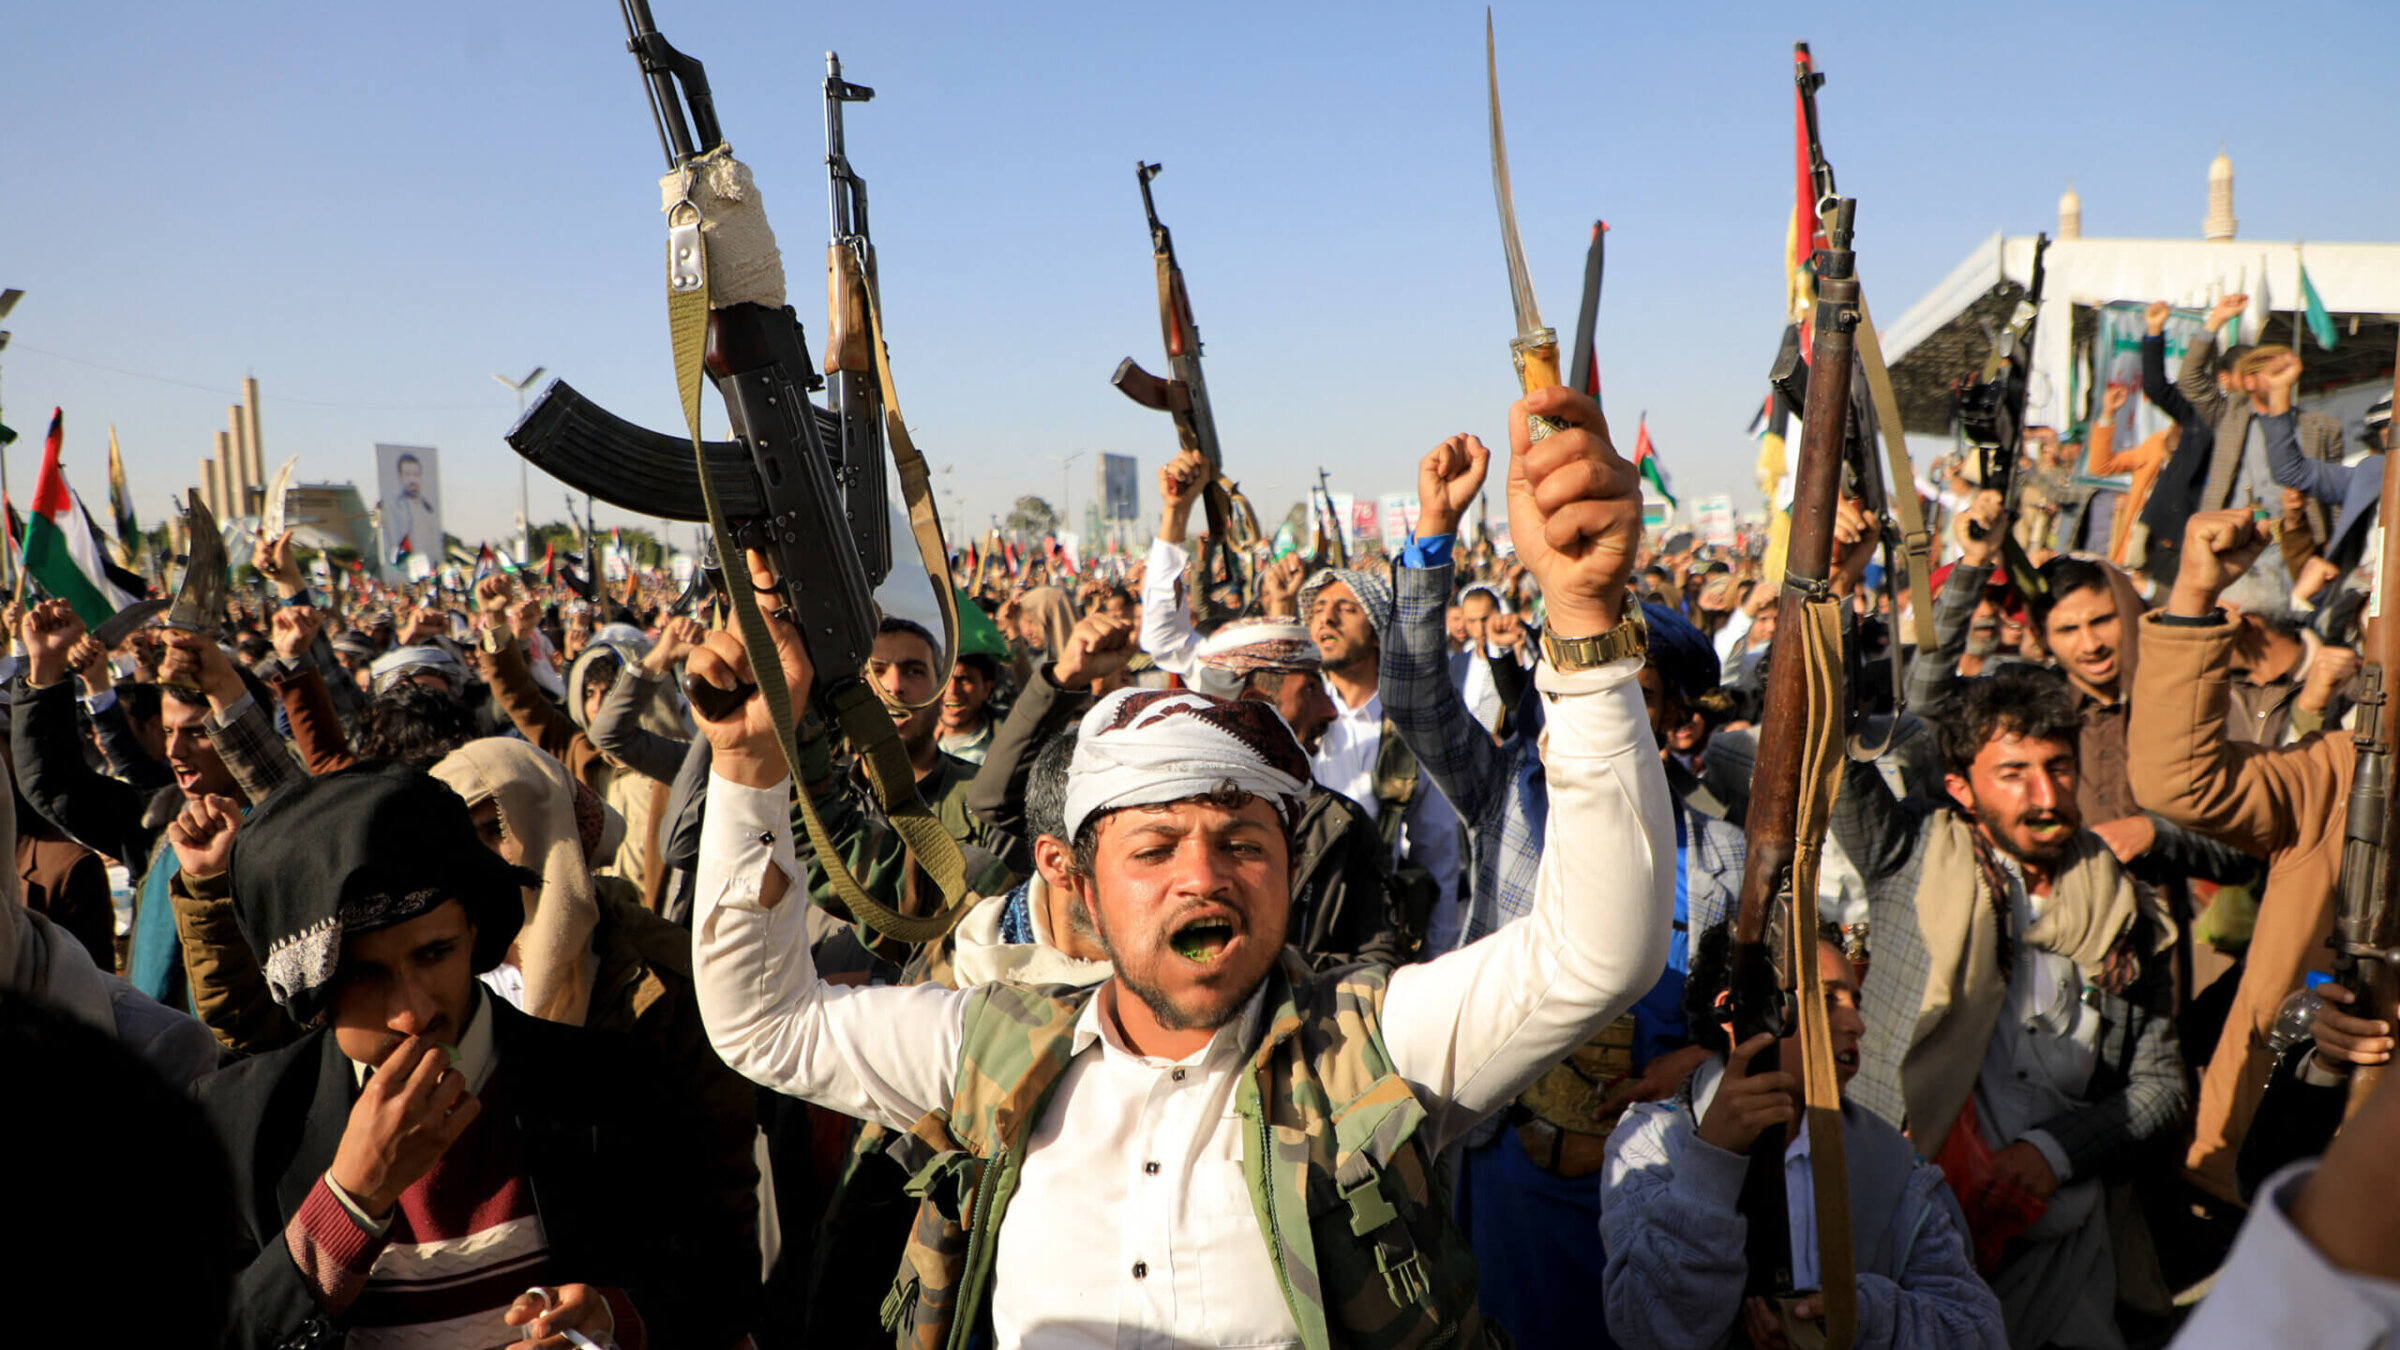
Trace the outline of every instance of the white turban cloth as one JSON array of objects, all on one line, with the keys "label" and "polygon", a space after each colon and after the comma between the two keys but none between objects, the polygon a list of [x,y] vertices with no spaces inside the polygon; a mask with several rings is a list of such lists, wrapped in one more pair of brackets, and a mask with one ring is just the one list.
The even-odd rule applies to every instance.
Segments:
[{"label": "white turban cloth", "polygon": [[1188,800],[1231,788],[1273,801],[1287,817],[1307,792],[1311,779],[1309,760],[1274,707],[1256,700],[1225,700],[1194,692],[1135,688],[1108,695],[1084,717],[1069,773],[1063,816],[1067,837],[1075,838],[1087,820],[1109,811]]}]

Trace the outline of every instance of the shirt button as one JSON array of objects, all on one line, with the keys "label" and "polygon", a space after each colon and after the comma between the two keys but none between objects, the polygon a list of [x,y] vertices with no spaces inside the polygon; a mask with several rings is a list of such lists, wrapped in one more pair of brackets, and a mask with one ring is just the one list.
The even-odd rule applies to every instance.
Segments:
[{"label": "shirt button", "polygon": [[1157,1175],[1160,1171],[1160,1164],[1154,1160],[1144,1163],[1143,1170],[1146,1175]]},{"label": "shirt button", "polygon": [[1177,1068],[1172,1071],[1172,1077],[1174,1081],[1181,1082],[1185,1080],[1186,1076],[1186,1070],[1182,1068]]},{"label": "shirt button", "polygon": [[1132,1266],[1132,1274],[1135,1279],[1146,1279],[1147,1271],[1146,1263],[1138,1262]]}]

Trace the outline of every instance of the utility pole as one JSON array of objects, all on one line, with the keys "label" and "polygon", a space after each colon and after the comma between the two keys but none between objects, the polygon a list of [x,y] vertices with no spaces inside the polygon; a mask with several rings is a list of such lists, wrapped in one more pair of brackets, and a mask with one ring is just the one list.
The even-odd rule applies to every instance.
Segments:
[{"label": "utility pole", "polygon": [[1077,452],[1066,456],[1051,454],[1045,456],[1060,465],[1062,476],[1062,500],[1059,507],[1058,518],[1061,527],[1071,528],[1072,523],[1071,506],[1071,484],[1070,471],[1073,463],[1083,457],[1086,452]]},{"label": "utility pole", "polygon": [[[520,553],[518,560],[521,566],[530,562],[531,526],[529,500],[529,472],[526,461],[520,456],[520,508],[519,517]],[[538,379],[546,373],[546,367],[537,366],[521,380],[513,380],[496,373],[491,376],[495,381],[510,389],[516,394],[518,421],[522,421],[525,410],[527,392]]]}]

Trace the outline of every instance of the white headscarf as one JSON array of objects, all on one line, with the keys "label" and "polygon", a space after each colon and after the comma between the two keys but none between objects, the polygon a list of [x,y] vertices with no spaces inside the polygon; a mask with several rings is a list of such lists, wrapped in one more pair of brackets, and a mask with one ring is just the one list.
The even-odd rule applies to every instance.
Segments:
[{"label": "white headscarf", "polygon": [[1311,783],[1309,760],[1274,707],[1256,700],[1226,700],[1191,691],[1126,689],[1107,696],[1084,717],[1070,769],[1064,811],[1066,834],[1072,839],[1092,816],[1128,807],[1163,804],[1204,796],[1228,787],[1275,801],[1288,820]]}]

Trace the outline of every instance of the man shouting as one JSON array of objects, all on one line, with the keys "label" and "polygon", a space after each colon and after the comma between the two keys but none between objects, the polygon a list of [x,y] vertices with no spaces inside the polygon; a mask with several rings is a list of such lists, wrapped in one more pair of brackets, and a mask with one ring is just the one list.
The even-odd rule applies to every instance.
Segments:
[{"label": "man shouting", "polygon": [[[788,828],[790,784],[765,712],[754,699],[731,718],[702,724],[716,748],[700,867],[694,970],[712,1040],[730,1065],[778,1090],[905,1131],[925,1150],[918,1173],[949,1224],[919,1222],[887,1314],[912,1343],[1077,1346],[1145,1339],[1189,1345],[1487,1342],[1469,1255],[1432,1165],[1441,1148],[1626,1009],[1658,976],[1668,941],[1674,844],[1666,787],[1635,680],[1644,647],[1626,589],[1639,532],[1637,483],[1589,398],[1552,388],[1511,408],[1510,519],[1519,549],[1549,598],[1551,662],[1537,676],[1548,705],[1551,830],[1532,915],[1486,940],[1424,964],[1312,973],[1285,950],[1293,826],[1309,762],[1271,706],[1168,691],[1121,690],[1086,715],[1070,773],[1064,815],[1078,891],[1114,967],[1094,988],[833,987],[814,978]],[[726,689],[751,676],[739,642],[720,632],[692,660],[693,675]],[[778,657],[798,699],[813,676],[793,628],[775,621]],[[1559,418],[1567,429],[1529,445],[1526,414]]]}]

